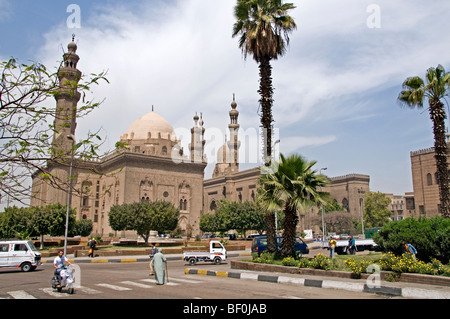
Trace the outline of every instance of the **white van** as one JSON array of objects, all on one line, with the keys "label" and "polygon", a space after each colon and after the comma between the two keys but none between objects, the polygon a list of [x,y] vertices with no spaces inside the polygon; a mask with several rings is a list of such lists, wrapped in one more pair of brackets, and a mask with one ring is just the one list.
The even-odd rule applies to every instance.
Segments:
[{"label": "white van", "polygon": [[21,268],[21,270],[26,272],[32,270],[36,269],[37,266],[41,264],[41,254],[37,250],[34,245],[31,241],[0,241],[0,268]]}]

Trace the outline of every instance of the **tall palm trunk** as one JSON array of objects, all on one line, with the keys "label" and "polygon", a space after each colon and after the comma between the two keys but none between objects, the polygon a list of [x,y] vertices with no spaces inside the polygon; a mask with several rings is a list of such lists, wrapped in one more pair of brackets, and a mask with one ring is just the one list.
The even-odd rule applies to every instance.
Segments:
[{"label": "tall palm trunk", "polygon": [[445,120],[446,116],[443,103],[438,100],[429,100],[430,109],[430,117],[433,123],[433,127],[435,142],[435,154],[438,176],[440,203],[439,210],[440,208],[440,214],[444,217],[450,217],[449,208],[450,208],[449,197],[448,167],[447,164],[447,145],[445,139]]},{"label": "tall palm trunk", "polygon": [[270,253],[278,254],[278,251],[275,227],[275,216],[276,212],[271,211],[267,211],[265,216],[266,228],[267,244],[267,248]]},{"label": "tall palm trunk", "polygon": [[[258,92],[261,97],[259,101],[262,111],[261,122],[263,130],[262,134],[263,142],[263,157],[264,165],[269,166],[270,164],[272,153],[272,104],[273,100],[272,75],[271,77],[272,69],[270,62],[270,58],[265,57],[260,60],[259,66],[260,74],[260,86]],[[276,236],[275,213],[271,212],[266,212],[266,231],[268,247],[269,252],[274,253],[278,253],[278,246]]]},{"label": "tall palm trunk", "polygon": [[287,204],[284,211],[285,213],[285,220],[284,225],[283,240],[281,250],[281,256],[284,257],[295,256],[295,252],[294,247],[296,239],[296,227],[298,223],[298,218],[297,213],[295,209],[289,207]]},{"label": "tall palm trunk", "polygon": [[272,153],[272,124],[273,120],[272,113],[273,94],[272,81],[272,68],[270,64],[270,58],[265,57],[261,59],[259,66],[260,74],[260,86],[258,92],[261,97],[259,101],[262,111],[261,122],[263,130],[263,159],[267,167],[271,159]]}]

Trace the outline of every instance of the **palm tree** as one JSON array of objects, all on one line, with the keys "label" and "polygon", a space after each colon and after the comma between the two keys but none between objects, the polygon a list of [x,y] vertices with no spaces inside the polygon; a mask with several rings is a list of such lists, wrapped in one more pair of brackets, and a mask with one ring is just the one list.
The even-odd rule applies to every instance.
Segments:
[{"label": "palm tree", "polygon": [[[259,65],[260,75],[260,84],[258,92],[260,96],[259,104],[262,111],[261,118],[261,122],[263,130],[263,160],[266,166],[270,166],[270,162],[272,155],[272,124],[273,120],[272,113],[273,93],[271,72],[272,72],[270,61],[284,55],[289,44],[289,33],[296,29],[296,25],[292,17],[286,14],[288,11],[296,7],[291,3],[287,3],[283,4],[281,0],[238,0],[235,9],[235,16],[237,20],[233,27],[233,38],[240,34],[239,45],[244,55],[244,60],[250,53]],[[273,212],[267,212],[266,217],[266,223],[268,246],[270,252],[276,252],[277,247],[275,229],[275,216]]]},{"label": "palm tree", "polygon": [[449,88],[450,82],[450,73],[446,73],[443,65],[439,65],[435,68],[429,68],[426,73],[426,84],[422,78],[415,76],[407,78],[403,83],[403,89],[397,99],[402,103],[412,108],[417,107],[422,109],[425,99],[428,99],[429,108],[428,109],[433,125],[435,155],[439,187],[440,203],[439,209],[442,216],[450,218],[450,205],[447,157],[447,145],[445,139],[445,125],[446,113],[443,104],[441,100],[446,98],[450,92]]},{"label": "palm tree", "polygon": [[264,131],[263,136],[264,149],[263,152],[265,165],[268,166],[272,155],[272,124],[273,120],[272,113],[273,93],[270,61],[284,55],[289,44],[289,33],[296,29],[296,25],[293,18],[286,13],[296,7],[291,3],[284,3],[280,0],[237,0],[237,4],[234,9],[237,20],[233,27],[233,37],[240,35],[239,44],[245,59],[249,53],[259,65],[260,75],[260,86],[258,92],[261,97],[259,101],[262,110],[261,123]]},{"label": "palm tree", "polygon": [[265,208],[270,211],[283,210],[285,214],[285,219],[281,252],[281,257],[295,256],[294,248],[298,218],[297,212],[306,210],[315,205],[323,205],[329,203],[329,194],[320,190],[327,185],[329,181],[325,175],[319,174],[312,167],[317,163],[314,161],[308,161],[298,155],[294,154],[286,158],[281,153],[281,160],[277,171],[272,173],[261,175],[259,180],[258,199]]}]

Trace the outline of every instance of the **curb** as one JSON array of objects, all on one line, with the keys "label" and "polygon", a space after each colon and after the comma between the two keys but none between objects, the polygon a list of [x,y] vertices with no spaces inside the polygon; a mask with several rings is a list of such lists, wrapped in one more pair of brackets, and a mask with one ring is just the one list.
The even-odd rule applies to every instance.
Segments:
[{"label": "curb", "polygon": [[409,298],[426,299],[450,299],[450,293],[424,289],[407,287],[402,288],[386,286],[373,286],[361,283],[344,282],[340,281],[312,279],[299,278],[284,276],[277,276],[253,273],[228,272],[222,271],[215,271],[187,268],[185,270],[185,274],[201,275],[223,277],[238,279],[253,280],[257,281],[284,284],[291,284],[308,287],[335,289],[348,290],[348,291],[370,293]]}]

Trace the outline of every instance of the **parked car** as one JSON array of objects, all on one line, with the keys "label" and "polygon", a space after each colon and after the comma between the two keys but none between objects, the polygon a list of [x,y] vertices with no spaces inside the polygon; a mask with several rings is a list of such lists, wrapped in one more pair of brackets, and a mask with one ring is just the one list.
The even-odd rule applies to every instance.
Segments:
[{"label": "parked car", "polygon": [[[253,238],[251,251],[253,252],[251,253],[258,253],[258,256],[267,249],[267,236],[259,236],[254,238]],[[307,244],[299,237],[296,237],[296,241],[294,245],[294,249],[295,251],[298,255],[309,254],[309,248]],[[279,248],[280,250],[282,243],[282,236],[277,236],[278,249]]]}]

